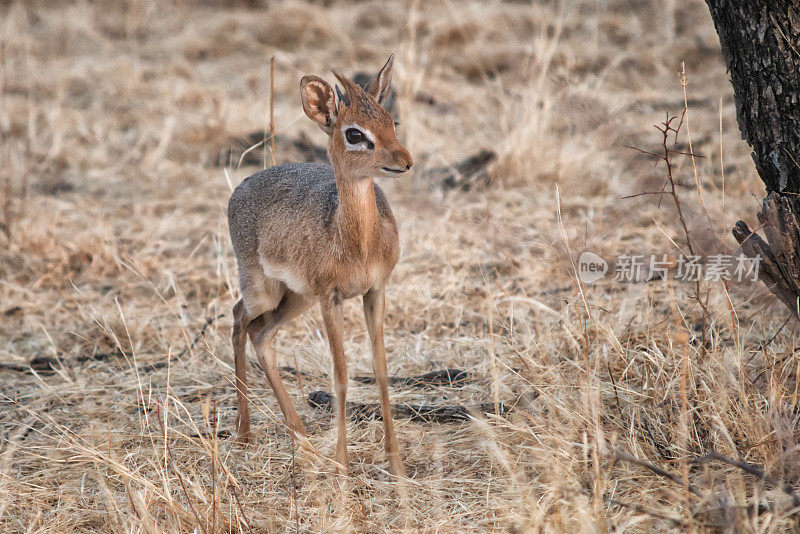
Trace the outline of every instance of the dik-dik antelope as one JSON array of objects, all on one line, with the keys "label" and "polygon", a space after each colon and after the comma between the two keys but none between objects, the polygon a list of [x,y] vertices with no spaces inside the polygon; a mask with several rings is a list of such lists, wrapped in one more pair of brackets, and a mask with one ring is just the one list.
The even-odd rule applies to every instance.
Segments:
[{"label": "dik-dik antelope", "polygon": [[278,165],[250,176],[233,191],[228,208],[230,235],[238,263],[241,298],[234,307],[233,341],[238,406],[237,427],[239,441],[248,442],[251,437],[246,374],[246,339],[250,339],[290,430],[302,436],[306,432],[279,375],[272,343],[278,328],[319,301],[333,359],[338,437],[335,458],[347,473],[346,421],[347,363],[343,345],[342,301],[361,295],[373,356],[373,369],[379,389],[386,451],[393,474],[404,477],[404,468],[392,422],[383,336],[384,308],[384,286],[399,257],[398,231],[389,203],[373,179],[380,176],[397,177],[412,168],[412,157],[396,138],[394,119],[381,106],[389,94],[393,63],[393,55],[365,89],[335,72],[343,90],[333,88],[319,76],[307,75],[301,79],[301,99],[304,111],[329,136],[327,151],[331,164],[297,163]]}]

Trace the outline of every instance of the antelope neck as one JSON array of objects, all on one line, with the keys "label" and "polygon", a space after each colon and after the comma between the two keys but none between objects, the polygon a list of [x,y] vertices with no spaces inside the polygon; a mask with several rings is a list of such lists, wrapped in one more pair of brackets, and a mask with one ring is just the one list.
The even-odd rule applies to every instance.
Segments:
[{"label": "antelope neck", "polygon": [[378,236],[378,215],[373,182],[372,178],[353,180],[336,165],[334,168],[339,202],[336,214],[336,222],[343,247],[346,253],[353,253],[365,259]]}]

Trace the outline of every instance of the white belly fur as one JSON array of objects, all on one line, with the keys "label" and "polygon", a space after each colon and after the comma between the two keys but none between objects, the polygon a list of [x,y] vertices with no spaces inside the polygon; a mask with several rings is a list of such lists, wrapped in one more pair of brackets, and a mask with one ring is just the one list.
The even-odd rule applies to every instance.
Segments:
[{"label": "white belly fur", "polygon": [[266,262],[262,256],[259,262],[267,278],[278,280],[284,283],[290,291],[300,294],[306,294],[309,288],[306,280],[302,277],[292,272],[287,266],[275,263]]},{"label": "white belly fur", "polygon": [[[375,263],[363,269],[359,269],[340,284],[338,288],[346,299],[362,295],[383,280],[385,273],[382,265]],[[282,282],[290,291],[303,295],[308,295],[311,289],[309,284],[305,277],[294,272],[285,265],[268,262],[264,258],[260,258],[259,262],[266,277],[270,279]]]}]

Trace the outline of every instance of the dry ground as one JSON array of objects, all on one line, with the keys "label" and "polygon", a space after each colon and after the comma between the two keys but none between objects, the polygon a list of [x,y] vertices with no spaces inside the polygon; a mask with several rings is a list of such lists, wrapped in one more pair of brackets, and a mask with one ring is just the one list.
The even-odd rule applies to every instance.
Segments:
[{"label": "dry ground", "polygon": [[[713,450],[750,463],[791,486],[800,483],[797,434],[798,364],[793,323],[778,332],[787,315],[760,284],[730,285],[730,306],[721,282],[701,284],[708,297],[708,350],[702,353],[698,330],[703,315],[687,282],[578,284],[572,262],[585,249],[610,258],[623,253],[681,253],[686,244],[670,198],[622,197],[662,186],[665,170],[624,145],[657,150],[660,137],[651,125],[685,107],[678,73],[685,60],[689,113],[678,142],[684,149],[690,127],[707,218],[700,206],[688,157],[674,160],[686,217],[703,253],[735,251],[729,229],[738,217],[752,224],[763,191],[737,129],[731,92],[711,22],[703,1],[433,2],[279,2],[220,5],[186,0],[171,7],[146,0],[102,2],[0,2],[0,165],[3,194],[0,245],[0,530],[5,532],[318,531],[345,530],[606,532],[699,529],[778,533],[797,523],[787,491],[720,460],[686,463]],[[211,163],[231,138],[265,127],[269,55],[276,61],[275,119],[279,136],[324,137],[303,115],[296,90],[301,74],[377,69],[392,50],[397,54],[395,78],[403,138],[418,162],[412,176],[385,186],[400,225],[403,253],[387,294],[387,344],[391,374],[401,377],[453,366],[471,371],[475,379],[465,388],[392,389],[393,401],[437,404],[503,401],[518,406],[514,412],[451,425],[396,421],[410,476],[404,499],[386,470],[379,421],[350,423],[351,481],[345,497],[331,474],[335,431],[328,416],[309,410],[303,396],[316,387],[330,391],[330,364],[318,311],[295,321],[278,338],[280,362],[304,371],[302,387],[291,374],[285,378],[319,454],[294,451],[259,369],[252,367],[257,445],[242,449],[229,435],[235,419],[229,312],[238,290],[224,211],[230,189],[256,168],[215,168]],[[457,161],[483,147],[499,152],[488,190],[444,192],[423,180],[425,168]],[[358,304],[347,303],[347,346],[352,374],[369,374],[370,357]],[[350,384],[353,401],[376,402],[375,386]],[[627,453],[676,475],[675,481],[614,455]]]}]

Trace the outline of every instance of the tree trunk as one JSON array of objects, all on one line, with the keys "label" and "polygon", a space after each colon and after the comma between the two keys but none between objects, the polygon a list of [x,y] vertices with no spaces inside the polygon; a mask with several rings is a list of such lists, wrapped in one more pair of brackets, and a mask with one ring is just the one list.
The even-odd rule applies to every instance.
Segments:
[{"label": "tree trunk", "polygon": [[758,217],[767,239],[766,243],[740,220],[734,227],[733,234],[748,257],[760,256],[759,277],[780,300],[799,318],[798,303],[800,296],[800,180],[800,2],[796,0],[706,0],[720,40],[722,51],[733,85],[739,127],[743,137],[753,149],[752,157],[767,194]]}]

